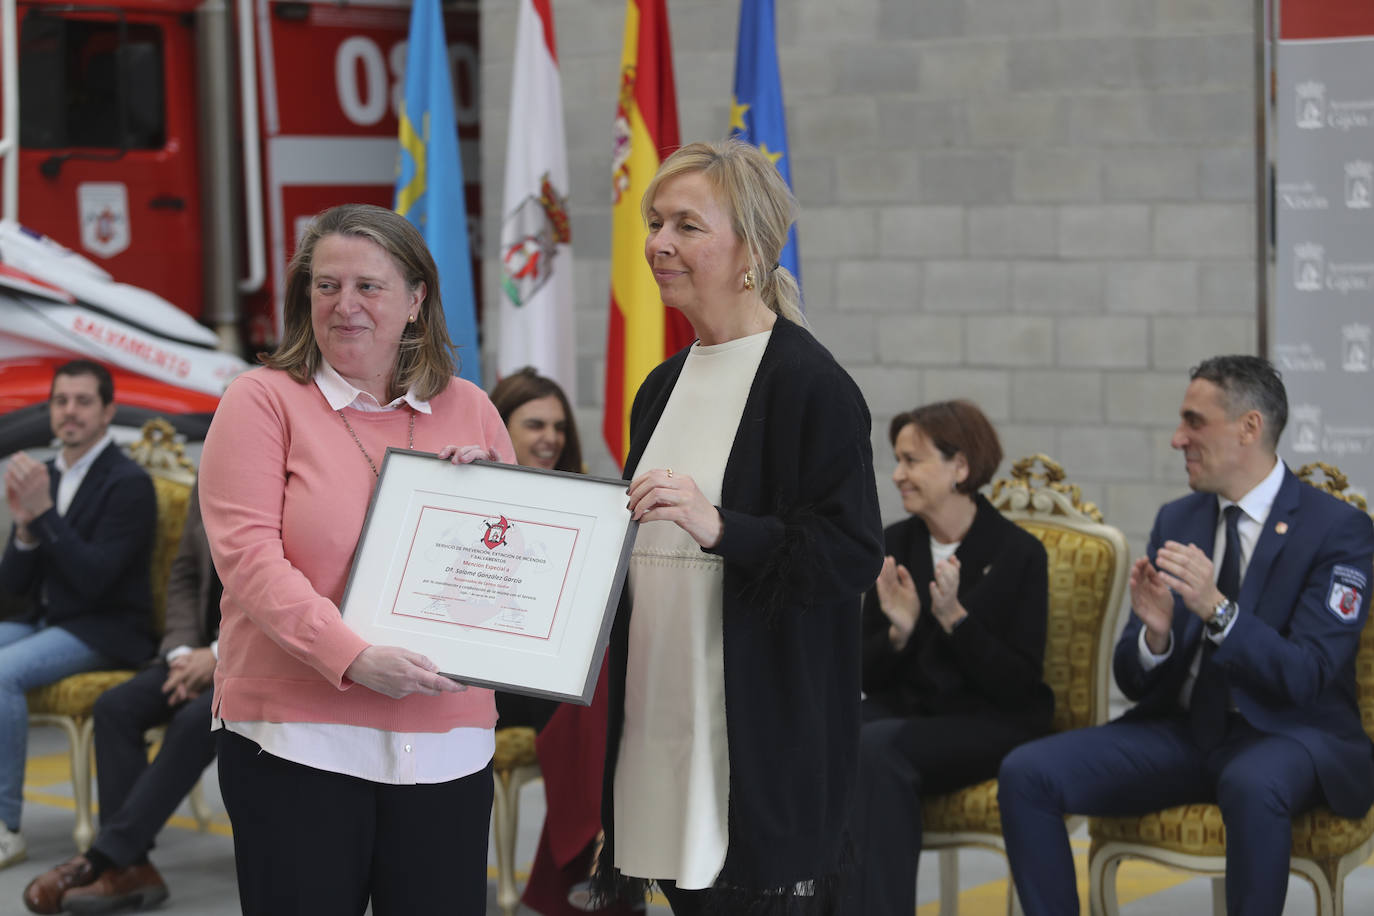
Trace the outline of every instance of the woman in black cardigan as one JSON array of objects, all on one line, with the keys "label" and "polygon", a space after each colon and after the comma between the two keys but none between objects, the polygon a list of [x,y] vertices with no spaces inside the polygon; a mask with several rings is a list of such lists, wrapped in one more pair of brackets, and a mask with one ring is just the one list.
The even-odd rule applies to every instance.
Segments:
[{"label": "woman in black cardigan", "polygon": [[768,157],[740,141],[685,146],[666,160],[645,194],[646,254],[664,302],[687,316],[699,340],[652,371],[637,393],[630,421],[629,506],[641,524],[610,646],[607,768],[602,799],[606,839],[595,883],[600,893],[643,897],[649,881],[657,881],[676,913],[832,913],[841,865],[847,859],[859,723],[861,598],[882,566],[881,532],[869,436],[871,420],[857,385],[801,325],[795,279],[777,263],[791,220],[791,196]]},{"label": "woman in black cardigan", "polygon": [[911,518],[885,529],[887,556],[878,581],[865,600],[863,616],[864,690],[858,801],[855,820],[862,879],[855,882],[846,912],[871,916],[913,913],[921,830],[920,795],[947,792],[994,777],[1002,757],[1018,744],[1049,732],[1054,696],[1041,677],[1047,622],[1047,556],[1039,540],[1002,516],[977,490],[990,480],[1003,455],[995,432],[983,412],[967,400],[930,404],[894,418],[889,429],[897,463],[893,478]]}]

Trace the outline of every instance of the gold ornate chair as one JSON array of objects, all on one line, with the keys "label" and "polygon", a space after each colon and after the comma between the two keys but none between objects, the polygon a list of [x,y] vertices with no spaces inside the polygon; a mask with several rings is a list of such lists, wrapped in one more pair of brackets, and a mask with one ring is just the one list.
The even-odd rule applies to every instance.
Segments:
[{"label": "gold ornate chair", "polygon": [[505,916],[514,916],[518,908],[520,896],[515,884],[514,865],[520,791],[524,785],[541,777],[536,755],[534,728],[522,727],[497,728],[493,770],[495,785],[493,812],[494,846],[496,851],[498,884],[497,903]]},{"label": "gold ornate chair", "polygon": [[[1055,694],[1054,731],[1061,731],[1099,723],[1107,718],[1109,674],[1116,620],[1128,577],[1129,549],[1120,530],[1103,524],[1097,506],[1083,502],[1079,487],[1065,482],[1062,467],[1040,453],[1014,463],[1010,478],[995,482],[990,500],[1009,518],[1039,538],[1047,549],[1049,568],[1048,626],[1043,675]],[[953,916],[958,908],[957,852],[962,846],[1004,851],[996,779],[951,793],[922,798],[924,849],[939,850],[940,916]],[[1020,911],[1014,888],[1008,881],[1008,914]],[[1044,467],[1042,473],[1034,470],[1037,461]]]},{"label": "gold ornate chair", "polygon": [[[136,672],[129,670],[108,670],[74,675],[27,693],[30,726],[53,726],[63,729],[68,739],[76,823],[73,835],[78,851],[86,851],[94,837],[92,817],[91,782],[93,738],[92,707],[101,693],[130,679]],[[166,586],[171,564],[179,543],[195,474],[194,465],[185,457],[183,446],[175,440],[175,429],[165,420],[156,417],[144,424],[140,439],[129,448],[130,456],[152,476],[157,500],[157,526],[151,560],[151,580],[156,630],[161,631],[165,614]],[[198,806],[197,817],[205,823],[203,800]]]},{"label": "gold ornate chair", "polygon": [[[1116,890],[1116,873],[1123,859],[1144,859],[1212,878],[1212,910],[1218,916],[1225,914],[1225,833],[1220,810],[1215,804],[1178,806],[1138,817],[1090,818],[1089,888],[1091,911],[1096,916],[1116,916],[1119,912]],[[1324,806],[1294,818],[1290,870],[1311,882],[1319,916],[1340,916],[1343,912],[1343,882],[1346,875],[1374,852],[1374,807],[1359,819],[1341,818]],[[1374,738],[1374,626],[1365,623],[1356,657],[1358,700],[1364,730]],[[1297,471],[1298,477],[1368,512],[1364,497],[1346,492],[1347,480],[1338,469],[1321,462],[1304,466]],[[1319,469],[1326,478],[1319,483],[1311,477]]]}]

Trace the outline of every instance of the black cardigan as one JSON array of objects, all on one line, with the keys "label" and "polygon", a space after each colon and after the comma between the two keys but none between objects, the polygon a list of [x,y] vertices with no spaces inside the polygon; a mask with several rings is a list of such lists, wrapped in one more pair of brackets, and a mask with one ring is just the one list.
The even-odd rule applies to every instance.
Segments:
[{"label": "black cardigan", "polygon": [[[725,525],[720,543],[711,551],[724,559],[723,646],[729,771],[728,852],[716,886],[743,890],[755,912],[782,903],[796,883],[815,880],[819,904],[832,888],[848,843],[847,825],[856,775],[861,659],[859,620],[862,594],[874,581],[882,563],[881,526],[872,460],[870,415],[857,385],[809,332],[779,317],[754,378],[724,471],[720,511]],[[625,680],[631,603],[622,597],[610,643],[608,741],[602,806],[606,840],[597,887],[607,895],[643,892],[644,886],[614,873],[614,778],[623,726]],[[652,371],[637,393],[631,415],[631,445],[625,476],[632,479],[687,357],[685,349]],[[744,911],[721,900],[715,909]]]},{"label": "black cardigan", "polygon": [[1041,677],[1047,624],[1048,579],[1046,551],[1038,539],[1009,520],[979,494],[974,522],[955,553],[960,562],[959,599],[969,616],[948,635],[932,614],[929,587],[933,574],[929,528],[915,516],[885,529],[886,551],[911,572],[922,607],[913,636],[899,653],[888,640],[889,621],[880,609],[875,589],[869,591],[864,604],[864,690],[868,696],[899,715],[974,715],[1015,722],[1036,733],[1050,730],[1054,696]]}]

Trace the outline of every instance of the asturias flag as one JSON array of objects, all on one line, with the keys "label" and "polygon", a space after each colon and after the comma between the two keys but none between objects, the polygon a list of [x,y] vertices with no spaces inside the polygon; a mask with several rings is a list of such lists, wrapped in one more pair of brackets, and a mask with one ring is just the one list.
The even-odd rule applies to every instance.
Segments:
[{"label": "asturias flag", "polygon": [[558,382],[575,402],[574,290],[570,223],[566,205],[569,186],[561,92],[551,0],[519,0],[507,150],[501,242],[503,296],[500,308],[498,374],[505,376],[527,365]]},{"label": "asturias flag", "polygon": [[397,172],[395,209],[421,231],[438,267],[444,313],[450,335],[460,349],[461,376],[481,386],[482,381],[462,171],[444,29],[439,0],[414,0],[410,21],[403,101],[399,119],[400,149]]},{"label": "asturias flag", "polygon": [[[792,188],[785,119],[775,36],[774,0],[741,0],[741,5],[730,129],[732,135],[756,146],[774,162],[787,185]],[[794,223],[779,261],[801,282],[796,227]]]},{"label": "asturias flag", "polygon": [[637,389],[652,368],[696,338],[690,325],[679,312],[664,308],[652,272],[644,258],[645,228],[640,209],[641,198],[662,160],[680,145],[666,0],[627,0],[618,105],[614,125],[611,285],[603,433],[612,455],[623,465],[627,453],[629,412]]}]

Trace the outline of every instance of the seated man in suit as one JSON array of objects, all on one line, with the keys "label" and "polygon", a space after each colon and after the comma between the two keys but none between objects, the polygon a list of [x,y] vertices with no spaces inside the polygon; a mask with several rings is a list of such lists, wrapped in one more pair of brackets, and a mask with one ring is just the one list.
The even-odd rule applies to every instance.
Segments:
[{"label": "seated man in suit", "polygon": [[28,848],[19,832],[28,728],[25,692],[79,672],[139,664],[154,652],[149,566],[156,521],[156,498],[150,477],[114,444],[107,430],[115,414],[112,378],[102,366],[85,360],[65,364],[56,370],[50,396],[50,422],[62,448],[54,460],[45,464],[16,452],[4,472],[6,500],[15,524],[0,564],[0,591],[31,597],[32,610],[18,619],[0,621],[0,868],[24,859]]},{"label": "seated man in suit", "polygon": [[[210,725],[222,585],[213,566],[198,503],[198,491],[193,489],[182,539],[171,567],[167,590],[167,619],[160,660],[126,683],[106,691],[95,704],[94,721],[101,829],[89,850],[35,878],[24,891],[24,903],[32,913],[53,914],[65,911],[92,913],[153,906],[167,898],[167,886],[147,857],[157,834],[214,757],[216,744]],[[144,736],[149,727],[168,725],[159,753],[150,765]]]},{"label": "seated man in suit", "polygon": [[1133,614],[1115,649],[1114,670],[1119,687],[1137,705],[1114,722],[1040,739],[1015,749],[1003,762],[998,780],[1002,825],[1016,888],[1028,916],[1078,912],[1073,860],[1063,821],[1064,814],[1137,815],[1178,804],[1218,803],[1227,832],[1226,891],[1228,912],[1250,916],[1281,913],[1286,892],[1293,816],[1323,802],[1342,816],[1360,818],[1374,801],[1374,748],[1362,728],[1356,702],[1354,661],[1368,609],[1374,528],[1367,514],[1297,479],[1275,455],[1287,414],[1286,391],[1270,363],[1251,355],[1210,358],[1192,371],[1171,445],[1183,452],[1192,494],[1167,504],[1158,513],[1145,555],[1134,563],[1129,579]]}]

